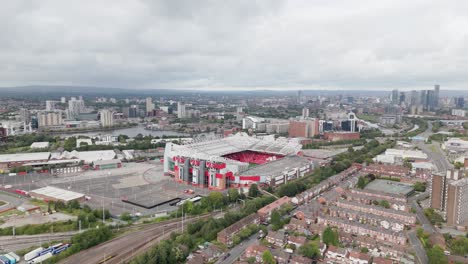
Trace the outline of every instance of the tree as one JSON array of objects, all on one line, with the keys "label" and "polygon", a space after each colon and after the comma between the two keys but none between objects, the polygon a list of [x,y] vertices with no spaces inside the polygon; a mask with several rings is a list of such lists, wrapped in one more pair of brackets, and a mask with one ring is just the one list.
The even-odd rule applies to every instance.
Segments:
[{"label": "tree", "polygon": [[234,188],[230,188],[228,191],[229,200],[231,203],[235,203],[239,198],[239,192],[238,190]]},{"label": "tree", "polygon": [[330,227],[326,227],[324,231],[323,232],[322,239],[324,243],[328,246],[329,245],[337,246],[339,245],[338,232]]},{"label": "tree", "polygon": [[366,185],[366,181],[364,177],[362,176],[361,175],[358,179],[357,186],[358,188],[363,189]]},{"label": "tree", "polygon": [[253,184],[249,187],[249,191],[248,193],[250,197],[256,197],[260,195],[260,192],[258,188],[257,184]]},{"label": "tree", "polygon": [[124,212],[120,217],[121,220],[124,221],[131,221],[132,219],[132,218],[129,212]]},{"label": "tree", "polygon": [[383,207],[388,209],[389,207],[390,209],[390,204],[389,202],[385,200],[381,200],[379,203],[379,205]]},{"label": "tree", "polygon": [[276,264],[276,262],[272,254],[269,250],[267,250],[263,252],[262,259],[263,264]]},{"label": "tree", "polygon": [[416,191],[421,192],[425,192],[426,188],[426,184],[422,182],[416,182],[413,186],[415,190]]},{"label": "tree", "polygon": [[318,245],[314,242],[312,241],[305,244],[299,248],[299,254],[300,254],[305,257],[312,258],[316,258],[319,254],[320,253]]},{"label": "tree", "polygon": [[271,223],[273,227],[273,229],[280,228],[281,224],[281,216],[278,210],[273,210],[271,214]]},{"label": "tree", "polygon": [[[219,192],[212,192],[208,195],[208,199],[210,206],[216,208],[220,208],[223,204],[223,199],[224,201],[223,195]],[[211,209],[213,208],[209,208]]]},{"label": "tree", "polygon": [[445,256],[444,251],[439,245],[435,245],[434,247],[428,250],[427,251],[428,258],[429,260],[429,264],[444,264],[448,263],[447,257]]}]

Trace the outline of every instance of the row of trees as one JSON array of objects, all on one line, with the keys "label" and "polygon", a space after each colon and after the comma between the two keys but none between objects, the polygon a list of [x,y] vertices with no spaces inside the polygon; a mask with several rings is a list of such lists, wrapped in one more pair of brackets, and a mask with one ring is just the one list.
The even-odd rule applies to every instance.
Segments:
[{"label": "row of trees", "polygon": [[[274,201],[276,199],[271,196],[261,196],[247,201],[246,201],[244,206],[238,212],[230,211],[226,212],[223,218],[218,219],[210,218],[205,220],[201,220],[187,225],[187,230],[183,233],[172,233],[170,238],[163,241],[144,254],[135,258],[131,263],[134,264],[159,263],[168,264],[184,262],[189,253],[195,249],[197,245],[201,244],[206,241],[212,241],[216,239],[218,232],[238,221],[244,217],[253,213],[262,207]],[[208,203],[206,208],[210,208],[209,203],[218,201],[219,197],[215,198],[214,200],[208,196],[206,203]],[[248,231],[251,233],[252,229]],[[225,199],[230,200],[227,197]]]},{"label": "row of trees", "polygon": [[112,230],[106,226],[102,226],[102,227],[85,231],[85,232],[74,235],[71,240],[71,247],[59,254],[54,256],[48,260],[44,261],[44,264],[52,263],[56,263],[66,258],[83,250],[90,248],[106,241],[112,238],[113,236]]}]

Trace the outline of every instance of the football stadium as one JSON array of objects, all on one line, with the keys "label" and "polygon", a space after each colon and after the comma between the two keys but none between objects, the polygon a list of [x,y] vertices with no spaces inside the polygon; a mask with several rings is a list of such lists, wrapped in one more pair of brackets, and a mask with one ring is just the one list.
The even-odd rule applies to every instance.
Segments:
[{"label": "football stadium", "polygon": [[302,146],[297,140],[282,138],[275,139],[274,136],[252,137],[243,132],[224,138],[212,138],[182,145],[167,142],[164,157],[164,174],[172,177],[178,182],[211,189],[220,190],[231,188],[247,187],[254,183],[261,185],[265,184],[274,185],[281,184],[295,178],[302,177],[313,169],[312,163],[308,160],[299,156]]}]

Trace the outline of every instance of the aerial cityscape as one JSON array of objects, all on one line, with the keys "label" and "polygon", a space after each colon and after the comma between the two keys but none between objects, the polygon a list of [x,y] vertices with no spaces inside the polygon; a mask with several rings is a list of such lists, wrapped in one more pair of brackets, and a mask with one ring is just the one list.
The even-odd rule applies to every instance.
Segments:
[{"label": "aerial cityscape", "polygon": [[[0,264],[33,263],[124,263],[309,264],[313,263],[342,264],[421,264],[468,263],[468,84],[465,80],[468,64],[462,59],[468,33],[460,29],[468,23],[467,4],[441,7],[423,2],[383,1],[378,4],[371,1],[358,8],[355,1],[251,1],[227,2],[143,1],[106,3],[106,1],[64,3],[59,1],[29,2],[8,3],[1,13],[6,24],[0,57],[4,59],[0,74]],[[442,44],[427,35],[433,30],[452,39]],[[422,22],[431,27],[437,10],[440,28],[420,28]],[[416,11],[424,12],[418,18],[406,17]],[[392,36],[402,42],[390,44]],[[395,25],[385,22],[395,16]],[[362,35],[361,26],[371,37]],[[423,44],[416,38],[427,38]]]}]

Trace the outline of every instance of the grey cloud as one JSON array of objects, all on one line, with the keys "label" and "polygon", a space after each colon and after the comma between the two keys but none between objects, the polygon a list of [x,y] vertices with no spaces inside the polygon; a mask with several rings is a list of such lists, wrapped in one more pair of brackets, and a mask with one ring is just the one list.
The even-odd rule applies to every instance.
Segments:
[{"label": "grey cloud", "polygon": [[39,84],[87,85],[113,87],[223,89],[279,88],[368,89],[385,89],[396,88],[407,89],[428,87],[436,82],[449,89],[466,89],[468,83],[465,76],[468,71],[468,3],[464,1],[387,0],[373,1],[304,0],[300,1],[255,1],[251,0],[231,1],[184,1],[180,0],[154,1],[147,0],[133,1],[68,1],[46,0],[42,1],[6,1],[0,10],[0,86]]}]

